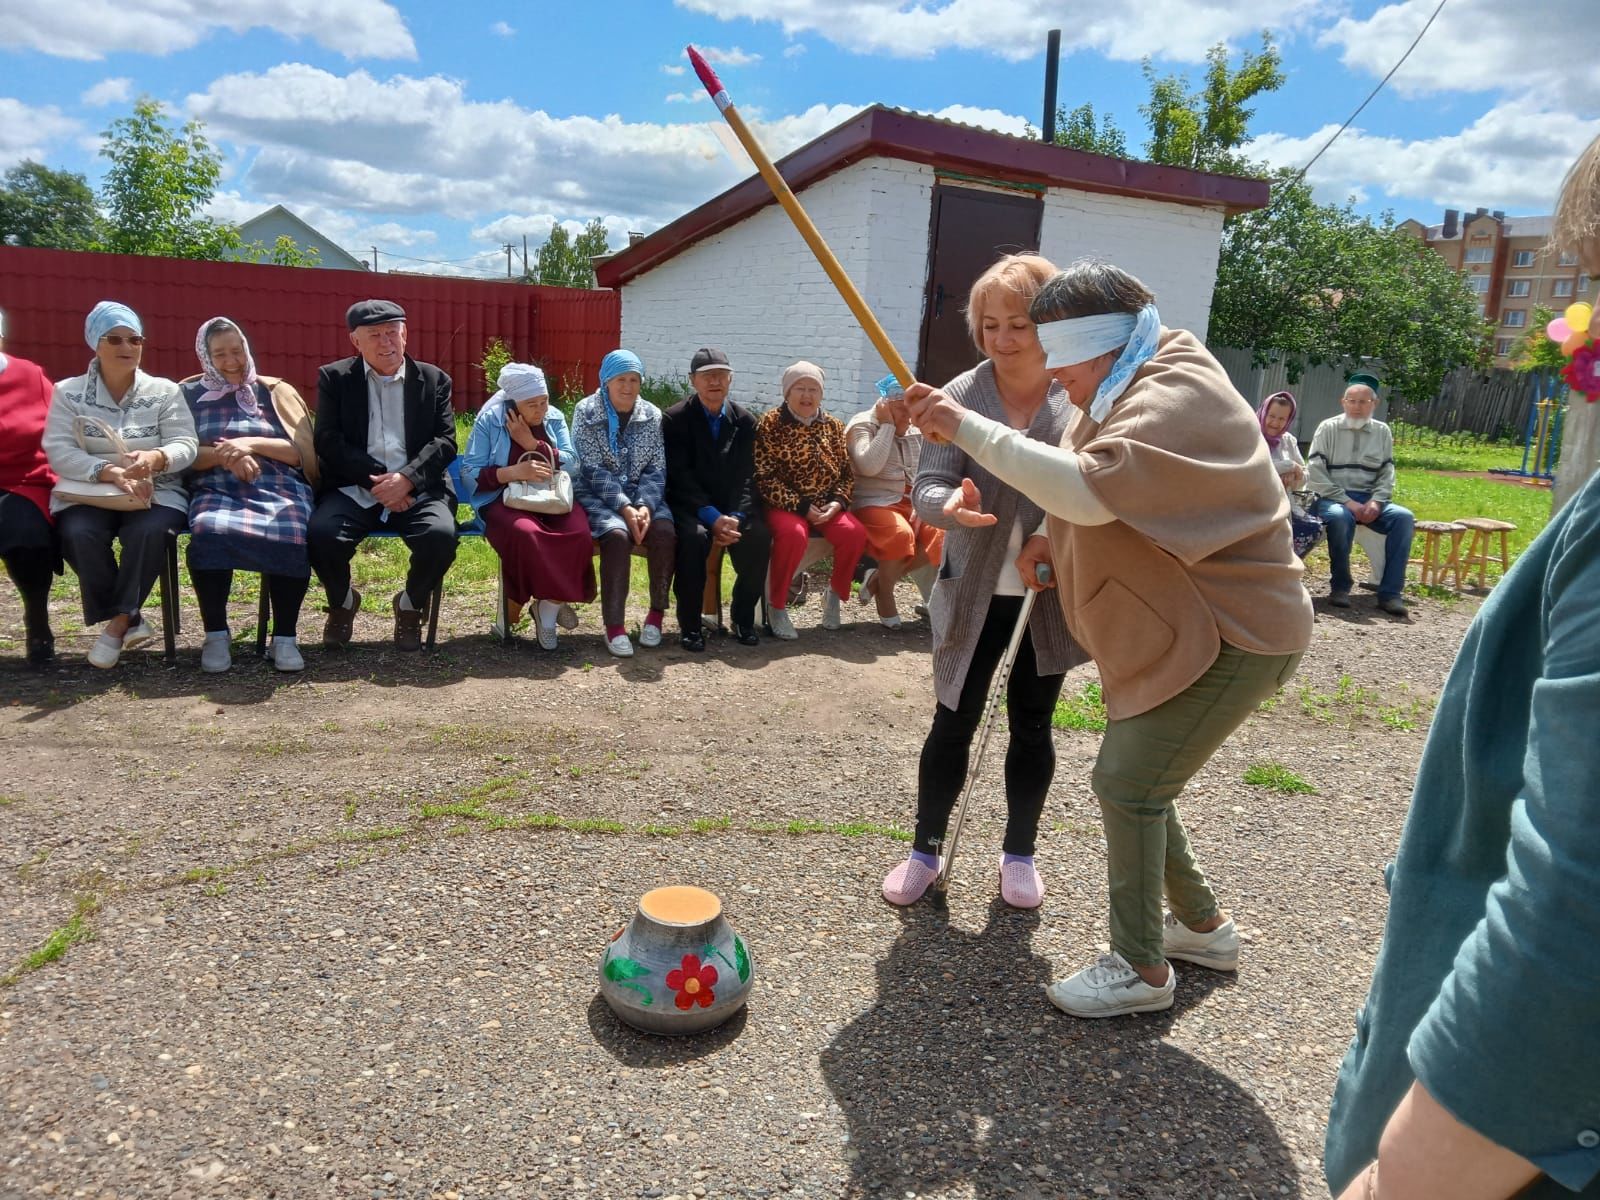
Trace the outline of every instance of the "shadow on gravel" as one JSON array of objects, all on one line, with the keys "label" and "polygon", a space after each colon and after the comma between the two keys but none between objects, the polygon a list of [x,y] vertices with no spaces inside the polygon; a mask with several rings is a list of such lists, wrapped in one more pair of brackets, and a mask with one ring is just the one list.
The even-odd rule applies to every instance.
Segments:
[{"label": "shadow on gravel", "polygon": [[740,1036],[748,1020],[748,1004],[721,1025],[703,1034],[679,1037],[646,1034],[632,1028],[617,1018],[603,998],[596,994],[587,1008],[588,1024],[597,1044],[626,1067],[659,1068],[677,1065],[714,1054],[728,1046]]},{"label": "shadow on gravel", "polygon": [[980,934],[948,927],[943,917],[923,905],[902,913],[903,929],[877,971],[877,1002],[840,1032],[820,1057],[825,1078],[848,1122],[851,1196],[934,1195],[967,1187],[975,1197],[1137,1196],[1142,1198],[1300,1194],[1299,1180],[1288,1151],[1265,1112],[1239,1084],[1162,1040],[1175,1014],[1200,1001],[1225,979],[1196,967],[1180,972],[1177,1008],[1168,1013],[1100,1021],[1080,1021],[1054,1011],[1042,991],[1058,971],[1031,947],[1038,915],[1013,911],[996,899]]}]

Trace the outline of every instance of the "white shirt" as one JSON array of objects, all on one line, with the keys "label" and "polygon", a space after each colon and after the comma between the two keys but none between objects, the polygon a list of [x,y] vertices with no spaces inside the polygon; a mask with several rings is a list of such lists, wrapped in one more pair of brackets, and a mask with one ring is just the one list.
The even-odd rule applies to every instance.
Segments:
[{"label": "white shirt", "polygon": [[[405,374],[404,366],[393,376],[383,376],[369,364],[364,364],[368,390],[368,453],[391,473],[406,464],[404,392]],[[368,488],[350,485],[340,489],[343,493],[368,509],[378,503]]]}]

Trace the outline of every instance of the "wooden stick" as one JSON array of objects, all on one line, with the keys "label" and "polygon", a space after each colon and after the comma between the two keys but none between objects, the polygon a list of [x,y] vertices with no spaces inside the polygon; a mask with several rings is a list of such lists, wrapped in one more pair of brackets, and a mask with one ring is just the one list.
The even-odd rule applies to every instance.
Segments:
[{"label": "wooden stick", "polygon": [[858,290],[792,191],[743,120],[717,75],[692,44],[686,50],[696,73],[762,176],[882,358],[902,387],[909,387],[915,377]]}]

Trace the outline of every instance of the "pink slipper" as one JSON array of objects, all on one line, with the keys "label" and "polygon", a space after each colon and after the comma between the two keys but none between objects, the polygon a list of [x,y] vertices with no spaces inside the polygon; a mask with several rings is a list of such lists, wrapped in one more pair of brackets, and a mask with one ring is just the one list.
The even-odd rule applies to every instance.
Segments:
[{"label": "pink slipper", "polygon": [[1006,864],[1002,860],[1000,871],[1001,896],[1005,903],[1016,909],[1033,909],[1042,906],[1045,886],[1034,864],[1021,862]]},{"label": "pink slipper", "polygon": [[882,885],[883,896],[887,902],[899,906],[909,906],[921,898],[937,877],[936,870],[917,860],[908,858],[888,873]]}]

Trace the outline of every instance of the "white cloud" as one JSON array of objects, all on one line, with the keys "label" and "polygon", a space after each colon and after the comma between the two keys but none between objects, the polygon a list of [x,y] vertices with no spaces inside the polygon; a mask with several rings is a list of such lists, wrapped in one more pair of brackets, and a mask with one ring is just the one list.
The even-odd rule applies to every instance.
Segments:
[{"label": "white cloud", "polygon": [[[1597,11],[1593,0],[1541,0],[1535,5],[1506,4],[1503,0],[1452,0],[1387,86],[1406,96],[1445,91],[1529,91],[1546,102],[1583,111],[1593,107],[1592,97],[1600,84],[1600,56],[1594,55]],[[1368,18],[1343,17],[1319,37],[1319,43],[1341,47],[1344,66],[1379,78],[1399,60],[1435,9],[1437,0],[1403,0],[1386,3]]]},{"label": "white cloud", "polygon": [[517,31],[505,21],[501,20],[493,23],[490,28],[490,32],[497,36],[507,38],[514,36]]},{"label": "white cloud", "polygon": [[933,114],[942,119],[989,129],[1020,137],[1026,132],[1028,122],[1025,118],[993,109],[959,105],[951,105]]},{"label": "white cloud", "polygon": [[677,64],[663,64],[660,69],[665,74],[676,77],[685,75],[687,70],[685,66]]},{"label": "white cloud", "polygon": [[789,59],[795,58],[804,55],[808,49],[805,43],[792,43],[783,50],[782,57]]},{"label": "white cloud", "polygon": [[[1550,212],[1565,172],[1587,143],[1600,133],[1600,119],[1584,119],[1515,99],[1499,104],[1458,133],[1414,140],[1371,134],[1355,126],[1343,133],[1306,176],[1321,200],[1341,201],[1348,195],[1420,198],[1437,207],[1473,208],[1481,206],[1511,210]],[[1310,159],[1338,127],[1332,124],[1302,138],[1270,133],[1255,138],[1248,153],[1277,165],[1298,167]],[[1432,213],[1399,213],[1427,221],[1436,218]]]},{"label": "white cloud", "polygon": [[502,244],[509,242],[517,243],[526,235],[531,245],[542,244],[548,237],[558,218],[550,213],[524,215],[508,214],[485,224],[472,228],[470,235],[474,240],[485,240]]},{"label": "white cloud", "polygon": [[164,55],[191,48],[222,29],[238,34],[261,27],[294,39],[305,38],[350,57],[416,59],[416,47],[399,11],[386,0],[234,0],[222,6],[205,0],[32,0],[7,0],[5,21],[0,21],[0,46],[36,51],[69,59],[96,60],[109,54],[139,53]]},{"label": "white cloud", "polygon": [[931,0],[909,5],[900,0],[675,0],[679,7],[720,19],[777,22],[786,35],[814,34],[856,53],[882,53],[905,58],[927,58],[942,50],[978,50],[1015,62],[1042,56],[1049,28],[1063,28],[1063,51],[1092,50],[1121,61],[1137,61],[1145,56],[1198,62],[1216,41],[1254,42],[1263,28],[1273,28],[1280,40],[1306,26],[1312,18],[1333,8],[1336,0],[1149,0],[1137,5],[1100,6],[1082,13],[1073,5],[1072,21],[1064,21],[1062,0],[1015,0],[998,6],[991,0]]},{"label": "white cloud", "polygon": [[665,101],[669,103],[695,103],[710,100],[708,95],[703,89],[695,92],[675,92],[665,95]]},{"label": "white cloud", "polygon": [[80,99],[83,104],[90,107],[100,107],[125,103],[133,96],[133,81],[125,76],[105,79],[89,88],[81,94]]},{"label": "white cloud", "polygon": [[697,47],[704,58],[709,62],[735,67],[752,65],[761,61],[762,54],[747,52],[736,46],[728,49],[709,46]]},{"label": "white cloud", "polygon": [[0,97],[0,168],[6,168],[25,160],[43,161],[51,144],[77,133],[80,128],[79,122],[65,115],[55,106],[34,107],[8,97]]}]

